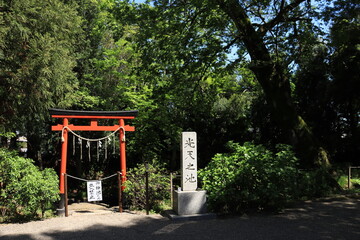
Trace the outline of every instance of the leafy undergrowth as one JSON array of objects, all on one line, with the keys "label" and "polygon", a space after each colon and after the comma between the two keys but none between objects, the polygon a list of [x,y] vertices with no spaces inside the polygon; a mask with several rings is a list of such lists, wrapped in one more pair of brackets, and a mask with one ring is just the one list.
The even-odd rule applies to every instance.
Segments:
[{"label": "leafy undergrowth", "polygon": [[47,169],[41,170],[36,166],[34,165],[34,161],[31,159],[21,157],[15,152],[4,148],[0,148],[0,181],[1,185],[0,194],[0,207],[1,221],[22,222],[45,217],[49,214],[48,211],[54,210],[54,203],[59,199],[58,188],[58,179],[57,175],[53,169]]},{"label": "leafy undergrowth", "polygon": [[233,142],[229,142],[230,153],[215,155],[211,162],[203,169],[199,171],[199,177],[203,184],[203,189],[207,190],[209,208],[213,211],[223,213],[246,212],[255,210],[258,211],[278,211],[285,207],[290,203],[296,201],[328,196],[334,192],[334,190],[330,183],[334,180],[329,175],[326,169],[302,170],[298,169],[298,160],[289,145],[277,145],[276,149],[268,149],[262,145],[256,145],[252,143],[245,143],[242,145]]}]

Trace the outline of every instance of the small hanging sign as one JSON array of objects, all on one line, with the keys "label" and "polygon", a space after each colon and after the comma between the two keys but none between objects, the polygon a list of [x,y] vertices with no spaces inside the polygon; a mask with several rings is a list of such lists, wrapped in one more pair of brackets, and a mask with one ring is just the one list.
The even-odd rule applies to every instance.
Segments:
[{"label": "small hanging sign", "polygon": [[102,201],[102,186],[101,181],[87,181],[87,197],[89,202],[92,201]]}]

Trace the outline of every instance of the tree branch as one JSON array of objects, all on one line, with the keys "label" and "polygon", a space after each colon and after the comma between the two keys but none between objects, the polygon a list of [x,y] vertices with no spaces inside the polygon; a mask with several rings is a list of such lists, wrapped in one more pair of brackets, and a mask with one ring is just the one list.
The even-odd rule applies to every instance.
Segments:
[{"label": "tree branch", "polygon": [[276,25],[281,22],[285,21],[286,19],[287,14],[293,10],[295,8],[305,1],[306,0],[294,0],[293,2],[286,6],[284,6],[284,1],[281,2],[281,7],[279,13],[272,19],[266,23],[259,27],[258,31],[261,35],[265,35],[267,31],[268,31],[274,27]]},{"label": "tree branch", "polygon": [[240,4],[238,0],[230,0],[226,1],[220,0],[214,0],[222,11],[233,21],[237,29],[237,34],[244,43],[247,50],[252,60],[258,60],[264,62],[271,61],[270,55],[264,43],[262,38],[259,33],[257,33],[250,19],[244,9]]},{"label": "tree branch", "polygon": [[227,51],[225,50],[227,50],[237,42],[240,38],[239,36],[236,36],[232,41],[225,46],[224,45],[223,50]]}]

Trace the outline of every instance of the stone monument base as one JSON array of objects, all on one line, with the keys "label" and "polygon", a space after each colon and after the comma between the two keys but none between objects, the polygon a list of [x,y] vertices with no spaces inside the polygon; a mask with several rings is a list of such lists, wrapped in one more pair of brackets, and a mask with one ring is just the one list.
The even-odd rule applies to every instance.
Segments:
[{"label": "stone monument base", "polygon": [[173,209],[179,216],[186,215],[203,214],[207,212],[206,203],[206,191],[204,190],[190,191],[182,191],[174,190],[173,193]]}]

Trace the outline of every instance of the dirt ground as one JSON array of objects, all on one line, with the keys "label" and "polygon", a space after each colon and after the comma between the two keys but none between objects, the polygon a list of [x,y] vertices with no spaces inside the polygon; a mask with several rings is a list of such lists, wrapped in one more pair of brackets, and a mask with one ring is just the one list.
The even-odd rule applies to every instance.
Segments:
[{"label": "dirt ground", "polygon": [[49,240],[82,239],[86,240],[99,239],[170,239],[174,240],[197,239],[325,239],[360,239],[360,198],[339,197],[334,198],[303,202],[278,214],[255,214],[232,217],[219,217],[215,219],[192,221],[174,221],[157,214],[152,214],[148,216],[143,213],[126,212],[118,213],[116,208],[107,208],[102,205],[86,204],[72,204],[69,209],[69,217],[58,217],[41,221],[37,221],[20,224],[0,224],[0,240],[7,240],[23,239],[28,240]]}]

